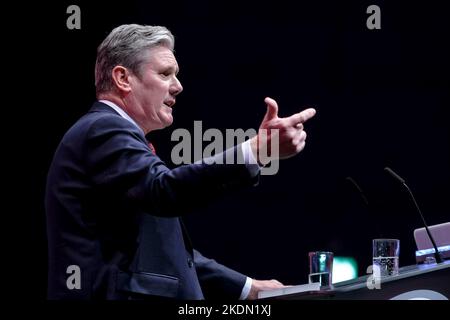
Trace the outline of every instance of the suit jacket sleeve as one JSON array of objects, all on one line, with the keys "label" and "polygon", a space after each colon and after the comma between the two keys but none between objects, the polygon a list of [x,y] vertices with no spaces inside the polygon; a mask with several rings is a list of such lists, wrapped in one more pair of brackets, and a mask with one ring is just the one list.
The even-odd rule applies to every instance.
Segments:
[{"label": "suit jacket sleeve", "polygon": [[[130,202],[155,215],[166,216],[177,216],[184,213],[193,206],[204,203],[225,192],[240,187],[254,185],[258,183],[259,176],[252,177],[244,164],[208,164],[202,163],[181,166],[171,170],[164,163],[161,159],[151,152],[142,133],[132,124],[120,117],[112,115],[102,117],[93,122],[88,131],[84,146],[84,158],[90,179],[97,188],[111,196],[126,197]],[[235,158],[241,149],[236,147],[226,152],[233,152]],[[224,152],[223,157],[227,156]]]},{"label": "suit jacket sleeve", "polygon": [[216,262],[215,260],[204,257],[201,253],[194,249],[194,258],[197,274],[199,278],[202,289],[206,299],[239,299],[247,278],[248,277],[223,265]]}]

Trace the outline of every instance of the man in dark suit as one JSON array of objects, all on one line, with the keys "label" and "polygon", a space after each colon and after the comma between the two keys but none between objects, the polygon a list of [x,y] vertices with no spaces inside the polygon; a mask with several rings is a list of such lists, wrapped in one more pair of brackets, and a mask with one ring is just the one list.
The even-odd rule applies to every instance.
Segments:
[{"label": "man in dark suit", "polygon": [[[149,132],[169,126],[172,122],[172,108],[182,87],[177,78],[178,65],[173,53],[173,36],[165,27],[123,25],[113,30],[98,48],[95,72],[98,99],[87,114],[78,120],[66,133],[57,149],[48,174],[46,193],[46,205],[49,251],[48,298],[53,299],[134,299],[157,298],[192,299],[214,298],[255,299],[259,290],[283,287],[277,280],[258,280],[249,278],[214,261],[203,256],[193,249],[180,217],[199,204],[211,200],[227,191],[258,184],[260,166],[271,159],[259,157],[258,149],[267,148],[270,139],[260,139],[259,135],[214,157],[243,157],[245,164],[196,163],[169,170],[147,143],[145,136]],[[303,125],[316,111],[309,109],[287,118],[278,118],[276,101],[266,98],[268,111],[259,129],[278,130],[279,153],[277,159],[293,156],[304,148],[306,136]]]}]

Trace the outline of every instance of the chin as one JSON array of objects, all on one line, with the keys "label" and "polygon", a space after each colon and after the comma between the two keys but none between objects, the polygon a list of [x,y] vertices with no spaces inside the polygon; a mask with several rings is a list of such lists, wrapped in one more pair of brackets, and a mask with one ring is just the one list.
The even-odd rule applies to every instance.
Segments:
[{"label": "chin", "polygon": [[160,129],[162,129],[170,126],[171,124],[172,126],[173,120],[169,121],[170,120],[167,120],[160,123]]},{"label": "chin", "polygon": [[164,118],[164,122],[163,123],[164,127],[168,127],[168,126],[172,125],[173,121],[173,118],[171,114],[170,115],[166,115]]},{"label": "chin", "polygon": [[160,110],[160,111],[155,118],[155,122],[157,122],[160,129],[170,126],[173,122],[173,117],[171,111],[173,110]]}]

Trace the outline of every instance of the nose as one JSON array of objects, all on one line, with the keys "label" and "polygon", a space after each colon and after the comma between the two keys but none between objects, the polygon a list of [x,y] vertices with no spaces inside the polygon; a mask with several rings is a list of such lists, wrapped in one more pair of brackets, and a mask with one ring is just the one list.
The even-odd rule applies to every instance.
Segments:
[{"label": "nose", "polygon": [[177,77],[174,77],[174,80],[170,88],[170,91],[171,95],[175,96],[182,92],[183,90],[183,88],[180,81],[179,81]]}]

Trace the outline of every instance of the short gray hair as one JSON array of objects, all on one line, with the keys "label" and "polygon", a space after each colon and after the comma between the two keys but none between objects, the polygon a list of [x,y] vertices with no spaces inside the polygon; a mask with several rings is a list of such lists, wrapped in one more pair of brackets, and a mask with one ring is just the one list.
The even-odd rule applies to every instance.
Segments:
[{"label": "short gray hair", "polygon": [[97,95],[109,91],[113,88],[112,73],[113,68],[118,65],[128,68],[139,77],[141,76],[140,71],[141,66],[145,61],[147,57],[147,50],[157,46],[164,46],[173,51],[174,47],[174,38],[171,32],[167,28],[160,26],[150,26],[134,24],[122,25],[113,29],[100,45],[97,50],[97,56],[95,68],[95,83]]}]

